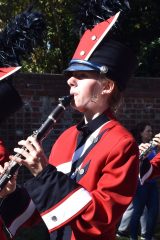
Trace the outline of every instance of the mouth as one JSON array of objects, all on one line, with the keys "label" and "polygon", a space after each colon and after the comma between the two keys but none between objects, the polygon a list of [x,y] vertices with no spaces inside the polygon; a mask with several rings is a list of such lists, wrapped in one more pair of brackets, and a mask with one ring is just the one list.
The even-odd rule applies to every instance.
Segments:
[{"label": "mouth", "polygon": [[70,91],[70,96],[71,94],[73,98],[78,95],[78,93]]}]

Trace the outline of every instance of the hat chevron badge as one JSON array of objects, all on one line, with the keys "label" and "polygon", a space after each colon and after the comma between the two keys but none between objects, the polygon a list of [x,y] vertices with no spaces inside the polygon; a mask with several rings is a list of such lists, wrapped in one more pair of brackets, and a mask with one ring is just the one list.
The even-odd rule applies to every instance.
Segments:
[{"label": "hat chevron badge", "polygon": [[77,48],[72,58],[72,59],[87,60],[89,59],[91,55],[104,38],[106,35],[110,30],[117,20],[120,14],[120,10],[118,13],[106,20],[98,24],[93,28],[90,30],[91,29],[87,29],[83,35]]}]

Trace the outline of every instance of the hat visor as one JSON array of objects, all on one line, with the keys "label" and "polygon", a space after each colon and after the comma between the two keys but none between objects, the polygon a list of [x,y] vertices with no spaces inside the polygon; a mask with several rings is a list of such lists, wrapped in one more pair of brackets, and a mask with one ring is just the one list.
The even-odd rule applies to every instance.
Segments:
[{"label": "hat visor", "polygon": [[99,73],[100,69],[100,66],[99,66],[96,64],[88,61],[82,60],[71,60],[71,61],[68,68],[63,72],[79,71],[98,71]]},{"label": "hat visor", "polygon": [[79,71],[96,71],[95,68],[85,65],[81,64],[74,64],[70,65],[66,70],[65,68],[64,72]]}]

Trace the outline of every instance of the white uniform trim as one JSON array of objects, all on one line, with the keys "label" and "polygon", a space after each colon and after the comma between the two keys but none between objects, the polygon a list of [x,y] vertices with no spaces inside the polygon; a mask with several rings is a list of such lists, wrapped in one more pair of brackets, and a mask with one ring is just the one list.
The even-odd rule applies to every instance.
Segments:
[{"label": "white uniform trim", "polygon": [[35,210],[35,206],[32,200],[31,200],[29,205],[27,209],[23,212],[23,214],[16,218],[12,223],[9,228],[8,228],[12,235],[14,236],[16,233],[16,232],[21,225],[23,224],[31,217]]},{"label": "white uniform trim", "polygon": [[143,185],[145,181],[149,178],[153,171],[153,167],[151,164],[149,171],[148,169],[148,173],[147,171],[146,173],[141,179],[140,177],[139,175],[141,185]]},{"label": "white uniform trim", "polygon": [[106,123],[103,124],[97,129],[89,136],[84,144],[74,152],[72,159],[72,162],[76,162],[82,155],[84,155],[87,150],[96,139],[98,136],[101,129]]},{"label": "white uniform trim", "polygon": [[62,172],[66,174],[70,172],[72,164],[71,160],[70,162],[68,162],[61,164],[56,167],[58,169],[56,170]]},{"label": "white uniform trim", "polygon": [[42,216],[43,219],[49,230],[53,230],[55,228],[64,223],[71,218],[87,205],[92,199],[91,196],[88,191],[87,191],[83,188],[81,188],[74,193],[61,204],[54,209],[47,213],[43,215]]},{"label": "white uniform trim", "polygon": [[69,162],[63,163],[57,166],[56,165],[57,171],[59,171],[65,173],[65,174],[70,173],[72,165],[72,163],[76,162],[87,150],[93,142],[97,137],[101,129],[106,123],[103,124],[91,134],[83,145],[74,152],[72,158]]}]

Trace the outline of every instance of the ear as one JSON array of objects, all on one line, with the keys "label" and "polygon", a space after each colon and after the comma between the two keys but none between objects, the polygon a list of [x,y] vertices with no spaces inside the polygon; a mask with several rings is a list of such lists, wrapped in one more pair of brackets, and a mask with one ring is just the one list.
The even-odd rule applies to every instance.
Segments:
[{"label": "ear", "polygon": [[108,94],[112,93],[115,87],[115,82],[109,79],[106,80],[108,81],[104,81],[103,84],[102,95],[107,94]]}]

